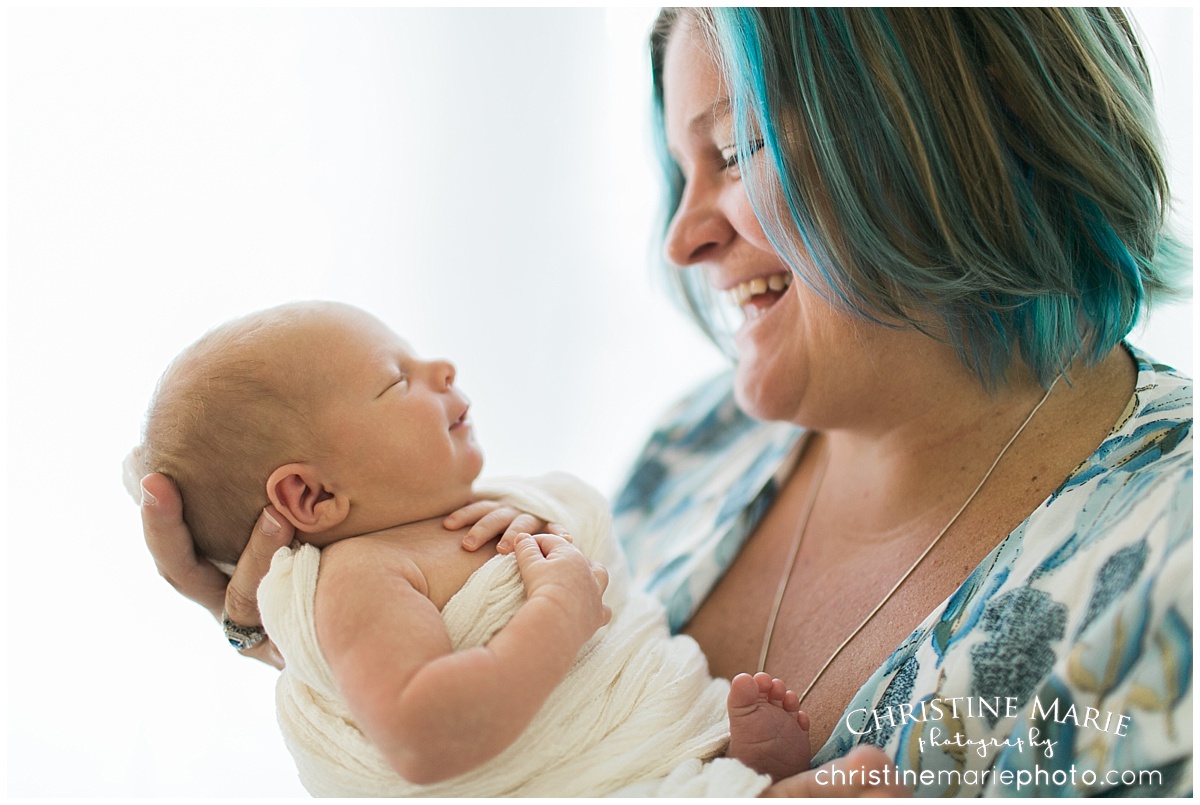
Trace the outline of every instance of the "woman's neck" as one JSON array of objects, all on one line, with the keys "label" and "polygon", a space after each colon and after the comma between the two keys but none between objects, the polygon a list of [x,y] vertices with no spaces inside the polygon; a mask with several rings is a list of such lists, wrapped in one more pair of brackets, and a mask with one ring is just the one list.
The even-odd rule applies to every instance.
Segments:
[{"label": "woman's neck", "polygon": [[928,519],[935,523],[962,504],[1042,398],[1046,401],[1007,452],[988,483],[994,496],[1037,475],[1041,468],[1081,461],[1094,450],[1121,415],[1131,397],[1137,375],[1133,360],[1123,347],[1118,347],[1103,361],[1091,368],[1078,363],[1047,393],[1024,372],[1002,388],[989,392],[970,373],[932,373],[922,378],[918,370],[899,378],[875,398],[881,401],[859,427],[854,422],[821,431],[829,459],[827,493],[841,499],[826,502],[854,521],[845,525],[886,540],[891,533],[913,533],[913,524]]}]

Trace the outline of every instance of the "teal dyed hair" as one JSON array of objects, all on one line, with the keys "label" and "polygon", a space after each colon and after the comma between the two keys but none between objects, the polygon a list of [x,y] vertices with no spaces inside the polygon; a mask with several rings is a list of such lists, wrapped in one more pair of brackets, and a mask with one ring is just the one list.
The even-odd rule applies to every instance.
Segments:
[{"label": "teal dyed hair", "polygon": [[[1120,11],[1076,8],[722,8],[703,11],[663,12],[652,36],[655,100],[661,124],[663,54],[679,14],[693,14],[704,30],[729,90],[738,150],[749,155],[761,139],[764,156],[742,171],[749,197],[768,237],[795,274],[832,303],[885,326],[914,326],[949,343],[986,386],[1003,382],[1018,359],[1046,386],[1077,358],[1098,362],[1129,333],[1151,300],[1177,292],[1180,273],[1190,268],[1191,250],[1165,233],[1169,200],[1147,66],[1129,22]],[[681,288],[695,317],[715,339],[718,329],[697,278],[679,274]],[[684,180],[663,150],[669,183],[668,215],[677,210]]]}]

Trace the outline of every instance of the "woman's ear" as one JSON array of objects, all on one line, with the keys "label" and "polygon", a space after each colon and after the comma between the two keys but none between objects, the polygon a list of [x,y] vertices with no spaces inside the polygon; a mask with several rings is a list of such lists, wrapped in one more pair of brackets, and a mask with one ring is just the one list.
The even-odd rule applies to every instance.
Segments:
[{"label": "woman's ear", "polygon": [[319,472],[311,464],[293,463],[279,467],[270,474],[266,486],[266,491],[272,503],[292,524],[299,531],[311,534],[320,533],[341,524],[349,514],[350,502],[347,496],[330,490]]}]

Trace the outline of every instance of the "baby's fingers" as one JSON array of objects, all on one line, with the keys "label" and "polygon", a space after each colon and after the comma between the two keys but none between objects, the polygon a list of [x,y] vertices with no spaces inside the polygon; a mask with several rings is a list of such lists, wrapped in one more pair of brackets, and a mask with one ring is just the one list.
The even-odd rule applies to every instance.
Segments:
[{"label": "baby's fingers", "polygon": [[564,525],[553,523],[547,523],[533,515],[525,514],[520,516],[506,532],[501,539],[500,545],[506,547],[510,546],[512,541],[521,533],[536,534],[546,533],[560,538],[568,543],[573,543],[573,538]]},{"label": "baby's fingers", "polygon": [[442,525],[449,530],[455,530],[476,523],[486,515],[504,506],[500,501],[484,499],[472,502],[456,510],[445,517]]},{"label": "baby's fingers", "polygon": [[521,532],[514,538],[511,550],[516,554],[518,565],[523,569],[530,563],[539,559],[553,559],[557,553],[565,551],[579,553],[567,539],[555,535],[544,533],[532,534],[525,532]]},{"label": "baby's fingers", "polygon": [[[497,550],[501,553],[507,553],[511,548],[512,544],[520,534],[534,534],[545,533],[548,524],[543,520],[533,515],[526,513],[519,513],[512,521],[504,532],[497,546]],[[569,541],[569,537],[563,537]]]},{"label": "baby's fingers", "polygon": [[609,583],[609,575],[605,566],[592,560],[590,564],[594,576],[601,593],[603,594]]},{"label": "baby's fingers", "polygon": [[[609,583],[609,575],[605,566],[592,560],[590,563],[593,576],[599,589],[600,596],[603,597]],[[602,604],[603,619],[602,623],[607,624],[611,621],[612,613],[611,608],[606,604]]]},{"label": "baby's fingers", "polygon": [[546,557],[538,540],[528,533],[521,533],[514,538],[511,549],[515,556],[518,567],[523,573],[535,562]]},{"label": "baby's fingers", "polygon": [[486,527],[481,528],[479,523],[505,505],[496,500],[480,500],[469,504],[447,515],[443,522],[443,527],[452,531],[471,526],[471,530],[464,536],[463,547],[468,550],[474,550],[496,535],[499,531],[494,532],[485,539],[483,537]]}]

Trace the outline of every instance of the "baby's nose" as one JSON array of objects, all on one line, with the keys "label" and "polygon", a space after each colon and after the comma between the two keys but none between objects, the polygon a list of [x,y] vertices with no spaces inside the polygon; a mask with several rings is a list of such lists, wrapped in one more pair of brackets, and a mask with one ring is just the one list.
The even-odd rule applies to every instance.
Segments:
[{"label": "baby's nose", "polygon": [[434,362],[434,368],[435,376],[444,388],[448,388],[453,385],[456,375],[456,368],[453,363],[445,360],[439,360]]}]

